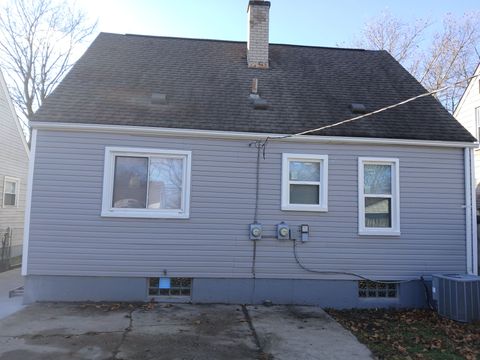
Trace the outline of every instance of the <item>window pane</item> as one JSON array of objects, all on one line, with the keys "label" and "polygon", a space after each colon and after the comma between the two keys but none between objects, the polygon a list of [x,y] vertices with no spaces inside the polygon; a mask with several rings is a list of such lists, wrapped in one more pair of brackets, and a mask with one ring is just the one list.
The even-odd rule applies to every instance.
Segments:
[{"label": "window pane", "polygon": [[320,162],[291,161],[289,167],[289,174],[290,180],[295,181],[320,181]]},{"label": "window pane", "polygon": [[15,194],[16,192],[16,182],[6,181],[5,184],[5,193],[11,194]]},{"label": "window pane", "polygon": [[319,185],[304,185],[290,184],[290,204],[319,204]]},{"label": "window pane", "polygon": [[4,205],[9,206],[15,206],[16,204],[16,195],[14,194],[9,194],[5,193],[4,196]]},{"label": "window pane", "polygon": [[115,160],[115,171],[113,197],[113,208],[146,208],[147,179],[148,163],[148,158],[142,157],[133,157],[117,156]]},{"label": "window pane", "polygon": [[392,168],[390,165],[386,165],[364,164],[364,190],[365,194],[391,194],[391,176]]},{"label": "window pane", "polygon": [[183,159],[165,158],[155,157],[157,158],[151,158],[150,163],[149,179],[148,208],[161,209],[181,209],[182,205],[183,162]]},{"label": "window pane", "polygon": [[391,198],[373,198],[365,197],[365,227],[386,228],[391,228]]}]

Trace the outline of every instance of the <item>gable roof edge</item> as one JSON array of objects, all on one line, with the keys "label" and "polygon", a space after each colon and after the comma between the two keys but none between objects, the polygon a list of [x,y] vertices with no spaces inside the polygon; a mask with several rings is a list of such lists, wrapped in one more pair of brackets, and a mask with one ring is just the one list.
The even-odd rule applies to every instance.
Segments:
[{"label": "gable roof edge", "polygon": [[25,138],[25,135],[21,126],[20,122],[16,113],[15,108],[11,99],[10,93],[6,84],[6,82],[3,75],[1,71],[0,72],[0,82],[1,88],[5,94],[6,96],[6,100],[10,109],[10,112],[15,123],[25,150],[28,158],[30,158],[30,150],[28,146],[27,142]]}]

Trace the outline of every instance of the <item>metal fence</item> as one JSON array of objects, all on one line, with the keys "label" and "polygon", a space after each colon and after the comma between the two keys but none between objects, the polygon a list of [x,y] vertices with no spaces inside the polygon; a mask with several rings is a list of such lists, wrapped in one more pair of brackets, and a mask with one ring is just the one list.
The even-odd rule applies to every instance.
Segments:
[{"label": "metal fence", "polygon": [[6,228],[0,228],[0,271],[5,271],[10,269],[21,264],[22,250],[22,229],[17,229],[8,227]]}]

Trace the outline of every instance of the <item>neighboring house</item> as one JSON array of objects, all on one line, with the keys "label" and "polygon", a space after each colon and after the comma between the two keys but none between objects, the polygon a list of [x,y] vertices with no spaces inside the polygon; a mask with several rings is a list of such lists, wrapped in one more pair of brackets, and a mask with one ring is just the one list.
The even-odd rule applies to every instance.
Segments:
[{"label": "neighboring house", "polygon": [[[480,139],[480,63],[476,69],[471,80],[468,85],[454,112],[454,116],[477,140]],[[480,213],[480,155],[479,148],[475,148],[474,153],[474,158],[472,162],[472,170],[475,175],[474,185],[476,190],[476,208],[477,220]],[[480,254],[480,248],[477,244],[477,254]]]},{"label": "neighboring house", "polygon": [[[277,137],[316,128],[390,105],[425,92],[424,88],[385,51],[379,51],[268,44],[268,2],[250,1],[248,43],[101,33],[37,113],[33,121],[30,202],[27,227],[28,255],[23,265],[26,302],[50,300],[83,301],[87,300],[140,301],[151,299],[201,302],[258,303],[269,300],[275,303],[315,304],[334,307],[423,306],[426,298],[421,278],[436,273],[475,273],[476,265],[473,187],[469,164],[475,140],[432,96],[381,113],[312,134],[281,139]],[[390,284],[365,281],[358,276],[376,280],[402,282]]]},{"label": "neighboring house", "polygon": [[9,95],[5,81],[0,71],[0,271],[7,269],[21,262],[25,209],[25,196],[27,184],[28,163],[29,151],[23,132]]},{"label": "neighboring house", "polygon": [[[473,78],[469,83],[456,108],[454,113],[454,117],[478,140],[480,137],[480,64],[476,70],[473,76],[479,76]],[[475,158],[474,161],[475,177],[477,212],[480,207],[480,154],[478,153],[479,149],[477,147],[474,151]]]}]

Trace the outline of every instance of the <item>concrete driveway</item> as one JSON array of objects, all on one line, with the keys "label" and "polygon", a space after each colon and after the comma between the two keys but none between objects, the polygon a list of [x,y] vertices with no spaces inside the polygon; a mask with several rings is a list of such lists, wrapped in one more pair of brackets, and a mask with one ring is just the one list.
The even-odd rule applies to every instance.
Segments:
[{"label": "concrete driveway", "polygon": [[264,359],[372,359],[370,351],[320,309],[316,307],[208,305],[169,304],[122,305],[112,304],[34,304],[0,321],[0,360],[59,359],[109,359],[113,360],[142,359],[210,359]]}]

